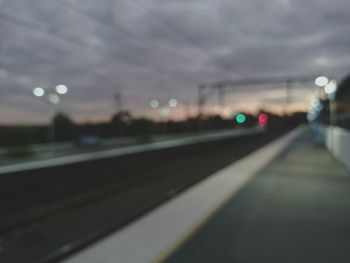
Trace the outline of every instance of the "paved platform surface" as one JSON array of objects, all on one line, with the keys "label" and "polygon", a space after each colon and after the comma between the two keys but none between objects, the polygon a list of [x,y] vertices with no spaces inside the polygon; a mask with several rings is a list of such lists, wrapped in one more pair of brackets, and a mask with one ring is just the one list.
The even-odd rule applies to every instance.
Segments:
[{"label": "paved platform surface", "polygon": [[258,176],[233,198],[229,201],[204,225],[172,254],[163,262],[170,263],[227,263],[249,263],[253,262],[284,263],[295,263],[350,262],[350,177],[342,166],[322,147],[314,145],[310,132],[305,132],[293,142],[285,152],[260,172]]},{"label": "paved platform surface", "polygon": [[[232,163],[218,170],[188,189],[172,198],[167,202],[122,228],[63,261],[68,263],[145,263],[158,262],[174,248],[194,232],[221,207],[223,203],[239,192],[244,186],[254,178],[257,173],[282,153],[286,147],[306,129],[302,126],[295,129],[240,159],[235,161],[231,159]],[[233,157],[233,150],[243,151],[238,147],[244,147],[244,151],[253,143],[257,147],[256,143],[249,138],[245,141],[240,137],[240,142],[229,145],[229,156]],[[210,160],[204,160],[202,154],[194,153],[201,161],[201,169],[205,169],[206,165]],[[216,157],[222,158],[224,148],[216,142],[216,146],[220,149],[216,154],[212,152]],[[188,176],[186,169],[180,169],[180,174],[174,176],[179,178],[179,175]],[[185,167],[195,168],[195,163],[189,164]],[[183,154],[181,159],[191,160]],[[201,151],[214,150],[211,145],[211,149],[204,149]],[[269,133],[259,136],[269,136]],[[140,202],[136,197],[135,201]],[[171,165],[171,169],[176,169]]]}]

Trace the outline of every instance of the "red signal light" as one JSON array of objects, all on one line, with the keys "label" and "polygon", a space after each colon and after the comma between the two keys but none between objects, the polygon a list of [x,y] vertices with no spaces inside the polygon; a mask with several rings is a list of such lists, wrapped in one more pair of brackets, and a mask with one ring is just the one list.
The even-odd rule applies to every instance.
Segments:
[{"label": "red signal light", "polygon": [[259,126],[263,127],[266,126],[267,126],[268,122],[268,115],[263,113],[259,114],[258,118]]}]

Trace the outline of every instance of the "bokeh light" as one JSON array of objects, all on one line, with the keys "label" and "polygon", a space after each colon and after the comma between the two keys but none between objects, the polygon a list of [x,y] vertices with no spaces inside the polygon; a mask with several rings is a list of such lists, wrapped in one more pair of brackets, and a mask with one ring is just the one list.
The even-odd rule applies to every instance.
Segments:
[{"label": "bokeh light", "polygon": [[62,94],[62,95],[67,93],[68,91],[68,90],[67,86],[60,84],[61,85],[57,85],[55,88],[55,89],[58,94]]},{"label": "bokeh light", "polygon": [[246,115],[242,113],[238,114],[237,113],[235,120],[236,118],[236,122],[240,124],[242,124],[246,122]]},{"label": "bokeh light", "polygon": [[337,90],[337,84],[336,80],[331,80],[324,88],[325,93],[329,95],[333,93]]},{"label": "bokeh light", "polygon": [[155,99],[152,99],[150,102],[150,107],[154,109],[155,109],[159,107],[159,101]]},{"label": "bokeh light", "polygon": [[174,108],[178,106],[178,101],[176,99],[172,98],[173,99],[170,99],[168,103],[169,105],[169,107]]},{"label": "bokeh light", "polygon": [[33,89],[33,95],[37,97],[42,97],[45,93],[44,89],[40,87],[37,87]]},{"label": "bokeh light", "polygon": [[50,94],[48,97],[48,99],[51,104],[55,104],[55,105],[60,103],[60,97],[56,94]]},{"label": "bokeh light", "polygon": [[264,113],[260,113],[262,114],[259,114],[258,119],[259,126],[263,127],[266,126],[267,126],[268,122],[268,115]]},{"label": "bokeh light", "polygon": [[324,76],[320,76],[315,79],[315,84],[320,87],[323,87],[327,85],[329,81],[330,80],[326,77]]}]

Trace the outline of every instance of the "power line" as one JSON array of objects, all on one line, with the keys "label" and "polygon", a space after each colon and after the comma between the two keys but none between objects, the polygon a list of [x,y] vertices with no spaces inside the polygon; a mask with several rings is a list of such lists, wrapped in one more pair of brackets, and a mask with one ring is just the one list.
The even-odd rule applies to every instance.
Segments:
[{"label": "power line", "polygon": [[176,28],[172,25],[165,21],[153,12],[147,8],[142,4],[139,1],[133,0],[134,3],[141,8],[146,12],[152,17],[164,26],[166,27],[174,33],[183,40],[189,44],[194,48],[200,52],[208,58],[213,61],[217,60],[216,59],[210,55],[200,47],[191,39],[186,36],[185,36]]},{"label": "power line", "polygon": [[[202,84],[198,86],[198,115],[202,114],[202,110],[208,98],[212,96],[215,90],[217,92],[219,99],[219,104],[223,105],[223,98],[225,95],[225,88],[235,88],[241,86],[269,85],[270,84],[285,84],[286,95],[285,97],[286,101],[286,105],[289,103],[291,83],[309,83],[314,81],[316,74],[314,75],[291,76],[279,77],[270,77],[252,78],[229,80],[221,81],[213,83],[207,84]],[[210,93],[206,92],[208,88]],[[287,107],[285,109],[287,112]]]},{"label": "power line", "polygon": [[[78,14],[85,17],[86,18],[94,21],[104,26],[110,30],[111,30],[127,39],[134,41],[134,43],[136,43],[140,46],[145,47],[149,49],[152,48],[153,43],[144,39],[141,40],[137,37],[127,31],[119,29],[118,27],[114,26],[112,26],[104,21],[94,16],[93,16],[86,12],[82,11],[74,5],[70,4],[69,5],[61,0],[53,0],[58,4],[59,4],[63,6],[67,9],[73,11]],[[179,61],[179,57],[173,54],[169,53],[166,54],[173,56]],[[153,48],[152,51],[154,51]]]},{"label": "power line", "polygon": [[[153,43],[144,39],[142,41],[127,31],[121,30],[117,27],[114,27],[102,20],[94,16],[93,16],[86,12],[82,11],[74,5],[68,4],[62,0],[53,0],[57,3],[72,11],[73,11],[83,16],[88,19],[93,20],[96,22],[101,24],[118,33],[129,39],[133,40],[135,43],[142,44],[147,47],[150,47]],[[199,51],[203,54],[208,58],[212,60],[217,60],[211,56],[201,48],[196,45],[192,40],[186,37],[175,28],[171,25],[160,18],[155,14],[138,2],[133,0],[134,3],[145,11],[151,16],[164,26],[166,27],[183,40],[188,43],[194,48]],[[172,55],[178,59],[180,58],[178,56]]]},{"label": "power line", "polygon": [[[88,45],[83,42],[70,38],[66,38],[45,30],[34,27],[33,24],[28,21],[10,14],[0,11],[0,18],[16,24],[28,29],[51,37],[67,43],[87,49],[105,53],[105,49],[94,46]],[[117,33],[122,35],[127,38],[132,40],[139,45],[143,45],[145,47],[150,48],[150,44],[149,46],[144,39],[141,44],[138,38],[126,31],[123,31],[116,27],[114,27],[100,19],[96,18],[96,17],[84,12],[77,8],[72,5],[68,5],[59,0],[56,0],[55,2],[64,6],[68,9],[74,11],[79,14],[89,19],[101,24]],[[167,54],[170,55],[178,60],[180,60],[179,56],[168,52]],[[153,44],[153,41],[148,43]],[[185,62],[182,59],[181,62]]]},{"label": "power line", "polygon": [[[2,19],[12,23],[16,25],[27,29],[32,31],[55,39],[70,45],[77,46],[84,48],[84,49],[96,52],[99,54],[105,50],[101,49],[95,48],[89,45],[87,45],[81,42],[70,39],[64,38],[60,36],[58,36],[48,31],[36,28],[30,23],[14,16],[0,11],[0,19]],[[112,64],[110,66],[117,65],[115,61],[116,60],[108,60],[108,64]],[[111,79],[114,79],[114,81],[118,81],[115,79],[116,75],[114,73]],[[27,62],[32,63],[32,61],[27,60]],[[20,59],[23,61],[23,58]]]},{"label": "power line", "polygon": [[115,31],[119,34],[123,35],[123,37],[134,40],[134,41],[139,43],[141,41],[133,35],[127,32],[128,31],[123,31],[115,27],[114,27],[100,19],[94,16],[93,16],[86,12],[82,11],[74,5],[65,3],[61,0],[53,0],[58,4],[59,4],[65,8],[78,14],[90,20],[92,20],[110,29],[111,30]]},{"label": "power line", "polygon": [[[84,49],[96,52],[99,54],[104,53],[106,53],[106,50],[102,48],[98,48],[70,38],[66,38],[53,33],[49,31],[45,30],[35,27],[32,23],[28,21],[17,17],[11,14],[6,13],[0,11],[0,19],[2,19],[19,26],[40,34],[50,37],[70,45],[77,46],[84,48]],[[109,64],[112,64],[117,65],[114,60],[108,60]]]},{"label": "power line", "polygon": [[21,19],[17,17],[4,12],[0,12],[0,18],[7,21],[28,29],[56,39],[73,45],[82,47],[83,48],[101,52],[104,49],[101,49],[94,47],[90,45],[86,45],[85,43],[68,38],[65,38],[52,33],[51,32],[33,27],[30,22],[22,20]]}]

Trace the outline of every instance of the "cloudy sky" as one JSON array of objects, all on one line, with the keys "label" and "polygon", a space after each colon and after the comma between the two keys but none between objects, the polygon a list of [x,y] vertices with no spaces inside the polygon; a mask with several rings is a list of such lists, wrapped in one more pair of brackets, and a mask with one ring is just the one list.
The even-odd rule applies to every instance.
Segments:
[{"label": "cloudy sky", "polygon": [[[155,115],[149,108],[149,99],[158,98],[163,104],[173,97],[189,107],[187,111],[194,111],[198,84],[204,82],[264,76],[282,76],[316,74],[320,73],[340,77],[350,71],[350,2],[345,0],[138,0],[0,0],[0,123],[33,122],[47,122],[53,111],[44,99],[36,98],[32,95],[32,88],[39,86],[49,90],[58,84],[66,84],[70,89],[58,107],[79,121],[108,119],[115,109],[113,98],[117,90],[121,92],[125,108],[131,109],[136,115]],[[226,100],[227,106],[233,109],[273,103],[285,94],[274,87],[238,87]],[[293,92],[296,99],[313,95],[302,85],[299,92]],[[174,114],[178,116],[184,111],[181,106]]]}]

